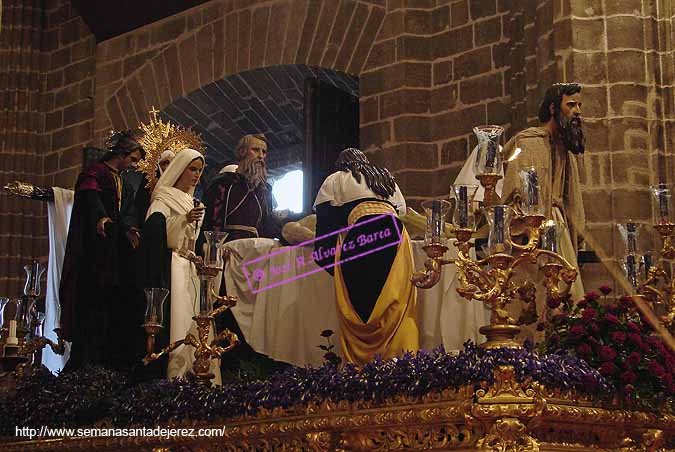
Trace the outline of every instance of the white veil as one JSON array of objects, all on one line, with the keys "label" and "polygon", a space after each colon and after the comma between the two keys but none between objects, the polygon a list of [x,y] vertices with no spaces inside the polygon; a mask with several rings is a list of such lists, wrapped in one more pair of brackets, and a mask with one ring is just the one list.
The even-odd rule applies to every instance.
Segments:
[{"label": "white veil", "polygon": [[[176,155],[159,179],[152,193],[151,198],[152,202],[160,201],[175,210],[181,213],[186,213],[194,208],[193,196],[195,187],[191,187],[188,194],[174,187],[175,184],[192,161],[196,159],[200,159],[205,163],[203,155],[199,152],[195,150],[187,148],[177,153]],[[149,216],[154,209],[149,209],[148,216]]]}]

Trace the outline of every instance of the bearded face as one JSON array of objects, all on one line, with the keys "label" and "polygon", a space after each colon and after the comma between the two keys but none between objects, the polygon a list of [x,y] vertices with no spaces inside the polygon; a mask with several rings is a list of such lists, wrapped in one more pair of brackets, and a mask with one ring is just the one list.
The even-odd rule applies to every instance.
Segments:
[{"label": "bearded face", "polygon": [[265,159],[250,152],[239,164],[237,172],[241,173],[248,182],[255,187],[256,187],[262,183],[266,183],[267,179],[267,172]]},{"label": "bearded face", "polygon": [[564,117],[559,111],[556,116],[556,120],[559,128],[561,140],[566,149],[575,154],[583,154],[585,149],[585,139],[582,127],[582,119],[578,116]]}]

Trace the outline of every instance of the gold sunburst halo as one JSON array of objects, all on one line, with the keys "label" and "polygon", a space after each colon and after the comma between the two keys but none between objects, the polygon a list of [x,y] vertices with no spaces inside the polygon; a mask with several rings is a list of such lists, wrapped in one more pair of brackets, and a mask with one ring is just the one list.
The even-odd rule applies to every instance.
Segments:
[{"label": "gold sunburst halo", "polygon": [[138,165],[138,170],[144,173],[148,182],[146,187],[149,188],[153,187],[157,179],[157,170],[159,161],[162,153],[167,150],[170,150],[176,154],[181,151],[188,148],[194,149],[203,154],[205,150],[203,143],[199,135],[190,129],[179,126],[170,122],[164,122],[158,115],[159,111],[153,107],[150,111],[150,121],[148,124],[142,123],[140,125],[143,135],[139,140],[146,153],[146,157]]}]

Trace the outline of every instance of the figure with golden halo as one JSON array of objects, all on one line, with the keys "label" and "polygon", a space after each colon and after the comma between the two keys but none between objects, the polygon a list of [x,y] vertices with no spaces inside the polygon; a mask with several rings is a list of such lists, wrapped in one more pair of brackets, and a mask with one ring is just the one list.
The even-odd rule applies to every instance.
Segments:
[{"label": "figure with golden halo", "polygon": [[123,221],[121,214],[124,194],[129,189],[120,176],[120,172],[136,166],[145,156],[145,151],[135,139],[131,131],[113,133],[107,142],[108,151],[99,162],[89,165],[77,179],[59,291],[62,306],[61,323],[63,338],[73,343],[66,369],[76,369],[88,364],[97,364],[112,368],[125,369],[131,365],[129,355],[120,342],[130,330],[138,328],[120,300],[122,282],[120,251],[122,242],[129,238],[130,226]]},{"label": "figure with golden halo", "polygon": [[203,145],[200,138],[192,131],[162,120],[158,115],[159,111],[153,108],[150,112],[150,122],[141,124],[142,137],[138,139],[148,154],[145,160],[139,164],[138,171],[143,174],[143,179],[136,193],[134,204],[139,221],[139,225],[143,225],[150,202],[151,194],[156,182],[178,151],[187,148],[191,148],[203,152]]}]

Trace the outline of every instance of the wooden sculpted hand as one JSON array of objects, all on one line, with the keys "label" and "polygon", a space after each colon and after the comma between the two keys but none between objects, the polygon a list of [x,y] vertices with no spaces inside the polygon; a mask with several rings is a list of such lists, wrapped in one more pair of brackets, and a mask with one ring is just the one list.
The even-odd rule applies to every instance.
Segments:
[{"label": "wooden sculpted hand", "polygon": [[206,207],[201,206],[200,207],[196,207],[189,211],[186,215],[188,223],[193,223],[201,220],[204,214],[205,208]]},{"label": "wooden sculpted hand", "polygon": [[105,230],[105,224],[108,223],[112,223],[112,220],[108,217],[102,217],[98,222],[96,227],[97,231],[98,234],[103,237],[106,237]]}]

